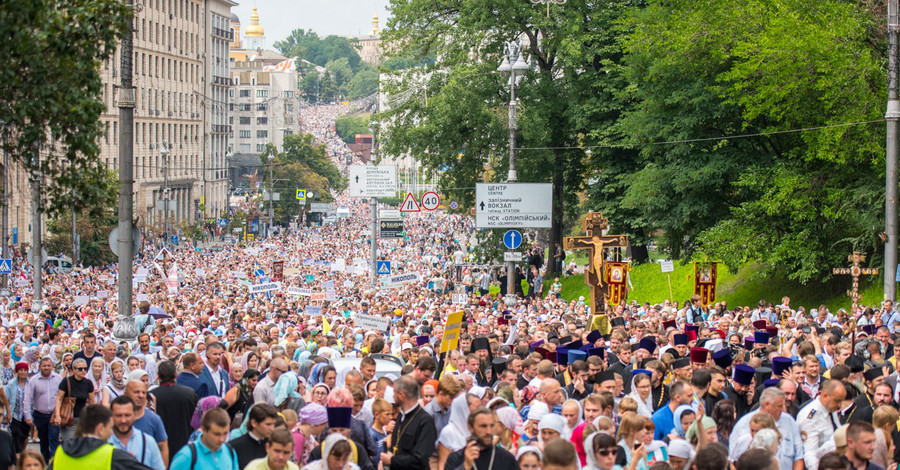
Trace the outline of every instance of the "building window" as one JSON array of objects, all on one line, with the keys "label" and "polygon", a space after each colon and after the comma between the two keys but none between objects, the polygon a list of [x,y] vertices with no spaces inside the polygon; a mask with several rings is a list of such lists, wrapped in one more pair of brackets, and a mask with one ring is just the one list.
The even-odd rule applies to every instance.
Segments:
[{"label": "building window", "polygon": [[268,136],[268,131],[266,130],[257,130],[257,138],[267,138]]},{"label": "building window", "polygon": [[257,111],[267,111],[267,103],[260,103],[258,104],[257,105]]},{"label": "building window", "polygon": [[268,90],[263,89],[259,89],[258,91],[257,89],[257,97],[262,98],[264,98],[268,96]]},{"label": "building window", "polygon": [[293,96],[293,91],[284,91],[284,97],[288,98],[292,98]]},{"label": "building window", "polygon": [[[267,123],[267,117],[257,117],[257,125],[266,125]],[[249,117],[248,119],[248,125],[249,123]]]},{"label": "building window", "polygon": [[235,90],[231,89],[229,91],[229,95],[232,99],[234,96],[234,91]]},{"label": "building window", "polygon": [[251,109],[251,105],[248,103],[242,103],[244,104],[239,104],[239,111],[250,111]]},{"label": "building window", "polygon": [[256,148],[257,152],[261,152],[265,151],[265,144],[258,143],[256,146]]},{"label": "building window", "polygon": [[250,152],[251,146],[250,144],[240,144],[239,146],[240,152],[245,153],[246,153]]},{"label": "building window", "polygon": [[239,124],[243,125],[247,125],[251,124],[251,118],[249,117],[240,117],[239,120]]},{"label": "building window", "polygon": [[250,90],[248,89],[243,89],[239,90],[239,97],[250,97]]},{"label": "building window", "polygon": [[287,103],[287,111],[289,112],[293,112],[293,104],[291,103]]},{"label": "building window", "polygon": [[240,130],[239,133],[239,137],[242,138],[250,138],[251,136],[251,131],[249,130]]}]

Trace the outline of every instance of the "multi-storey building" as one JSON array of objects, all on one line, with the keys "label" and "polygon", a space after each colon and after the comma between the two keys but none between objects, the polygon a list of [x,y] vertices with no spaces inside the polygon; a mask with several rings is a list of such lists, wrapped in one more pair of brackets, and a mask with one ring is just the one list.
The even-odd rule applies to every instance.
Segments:
[{"label": "multi-storey building", "polygon": [[234,40],[231,45],[230,68],[232,83],[229,119],[233,130],[231,146],[234,157],[230,163],[232,168],[242,170],[234,171],[232,185],[241,186],[240,175],[260,166],[259,154],[263,152],[267,143],[272,143],[278,150],[282,149],[284,136],[299,132],[300,106],[299,76],[294,61],[274,51],[265,49],[264,30],[259,24],[259,15],[255,6],[251,16],[251,23],[242,36],[240,22],[236,15],[232,15],[231,24]]}]

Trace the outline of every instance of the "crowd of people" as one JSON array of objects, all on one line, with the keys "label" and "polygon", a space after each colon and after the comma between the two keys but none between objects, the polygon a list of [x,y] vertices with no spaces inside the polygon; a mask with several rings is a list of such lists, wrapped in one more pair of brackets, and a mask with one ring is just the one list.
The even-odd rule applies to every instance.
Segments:
[{"label": "crowd of people", "polygon": [[[377,241],[377,258],[392,261],[393,274],[420,273],[406,283],[388,284],[368,277],[368,256],[372,241],[367,218],[351,217],[331,225],[285,230],[266,240],[200,251],[146,245],[135,265],[136,321],[142,333],[132,342],[114,337],[116,266],[80,269],[70,274],[46,274],[42,307],[35,313],[24,267],[11,276],[14,292],[0,302],[0,468],[72,468],[388,470],[800,470],[897,469],[898,403],[896,328],[900,315],[892,304],[846,312],[792,307],[789,298],[734,308],[722,302],[704,307],[696,296],[683,303],[623,303],[609,308],[610,332],[596,330],[584,299],[563,300],[560,282],[543,281],[543,249],[532,250],[517,276],[525,283],[512,307],[504,301],[506,273],[494,266],[472,266],[472,219],[435,211],[406,217],[406,238]],[[349,153],[334,133],[333,121],[346,107],[326,106],[304,111],[304,129],[321,141],[344,172]],[[251,286],[272,281],[274,261],[285,263],[278,289],[251,294]],[[365,202],[342,197],[337,202],[355,214],[365,209]],[[463,321],[455,327],[446,323],[450,314],[463,311]],[[373,319],[384,321],[386,329],[371,328]]]}]

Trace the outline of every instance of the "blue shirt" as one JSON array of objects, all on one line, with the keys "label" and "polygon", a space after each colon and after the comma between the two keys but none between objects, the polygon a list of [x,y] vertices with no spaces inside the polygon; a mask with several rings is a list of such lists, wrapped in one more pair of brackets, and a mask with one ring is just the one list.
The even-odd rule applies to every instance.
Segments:
[{"label": "blue shirt", "polygon": [[158,443],[165,441],[167,441],[168,437],[164,426],[161,420],[157,414],[149,410],[145,410],[144,414],[141,418],[134,420],[134,428],[139,430],[149,435]]},{"label": "blue shirt", "polygon": [[[219,449],[214,452],[208,449],[199,438],[195,443],[196,453],[196,461],[195,470],[238,470],[238,463],[236,453],[226,444],[221,445]],[[175,454],[170,464],[170,468],[175,469],[190,469],[192,460],[190,445],[186,445]]]},{"label": "blue shirt", "polygon": [[[780,465],[780,470],[792,470],[794,461],[801,461],[804,457],[804,449],[802,437],[799,426],[790,414],[783,411],[776,423],[781,439],[776,457]],[[729,441],[729,457],[735,460],[747,449],[752,439],[750,435],[750,419],[760,411],[757,409],[741,417],[732,429],[731,436],[733,437]]]},{"label": "blue shirt", "polygon": [[656,411],[652,414],[651,419],[655,425],[654,440],[663,440],[674,428],[674,412],[669,408],[669,403],[668,403]]},{"label": "blue shirt", "polygon": [[132,435],[128,441],[127,447],[123,445],[115,433],[111,434],[108,442],[118,449],[125,450],[137,459],[141,463],[155,470],[165,470],[165,465],[162,459],[161,453],[157,444],[152,438],[145,433],[137,429],[133,429]]}]

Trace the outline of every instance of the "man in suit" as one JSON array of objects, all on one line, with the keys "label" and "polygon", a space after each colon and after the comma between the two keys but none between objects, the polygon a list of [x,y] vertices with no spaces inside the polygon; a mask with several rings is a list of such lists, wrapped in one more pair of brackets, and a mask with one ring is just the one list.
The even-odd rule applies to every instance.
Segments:
[{"label": "man in suit", "polygon": [[209,396],[215,396],[224,397],[226,393],[230,388],[228,375],[224,368],[220,367],[221,359],[224,353],[224,345],[218,342],[214,342],[207,345],[206,352],[207,364],[204,366],[200,375],[201,380],[206,383]]},{"label": "man in suit", "polygon": [[192,429],[190,424],[192,415],[199,400],[198,394],[191,387],[176,385],[176,365],[171,361],[164,361],[158,367],[159,386],[149,392],[156,397],[157,407],[157,413],[162,421],[168,435],[169,445],[173,452],[169,453],[174,456],[176,451],[187,444]]},{"label": "man in suit", "polygon": [[400,415],[394,427],[391,438],[392,447],[386,452],[381,454],[381,460],[384,466],[390,466],[392,470],[419,470],[428,468],[429,457],[435,452],[436,432],[433,418],[418,406],[418,394],[420,388],[417,381],[410,376],[406,375],[394,382],[394,398],[400,409]]},{"label": "man in suit", "polygon": [[208,384],[199,376],[203,373],[204,366],[203,362],[197,354],[193,353],[187,353],[182,356],[183,372],[177,376],[177,384],[191,388],[201,399],[212,394],[209,391]]}]

